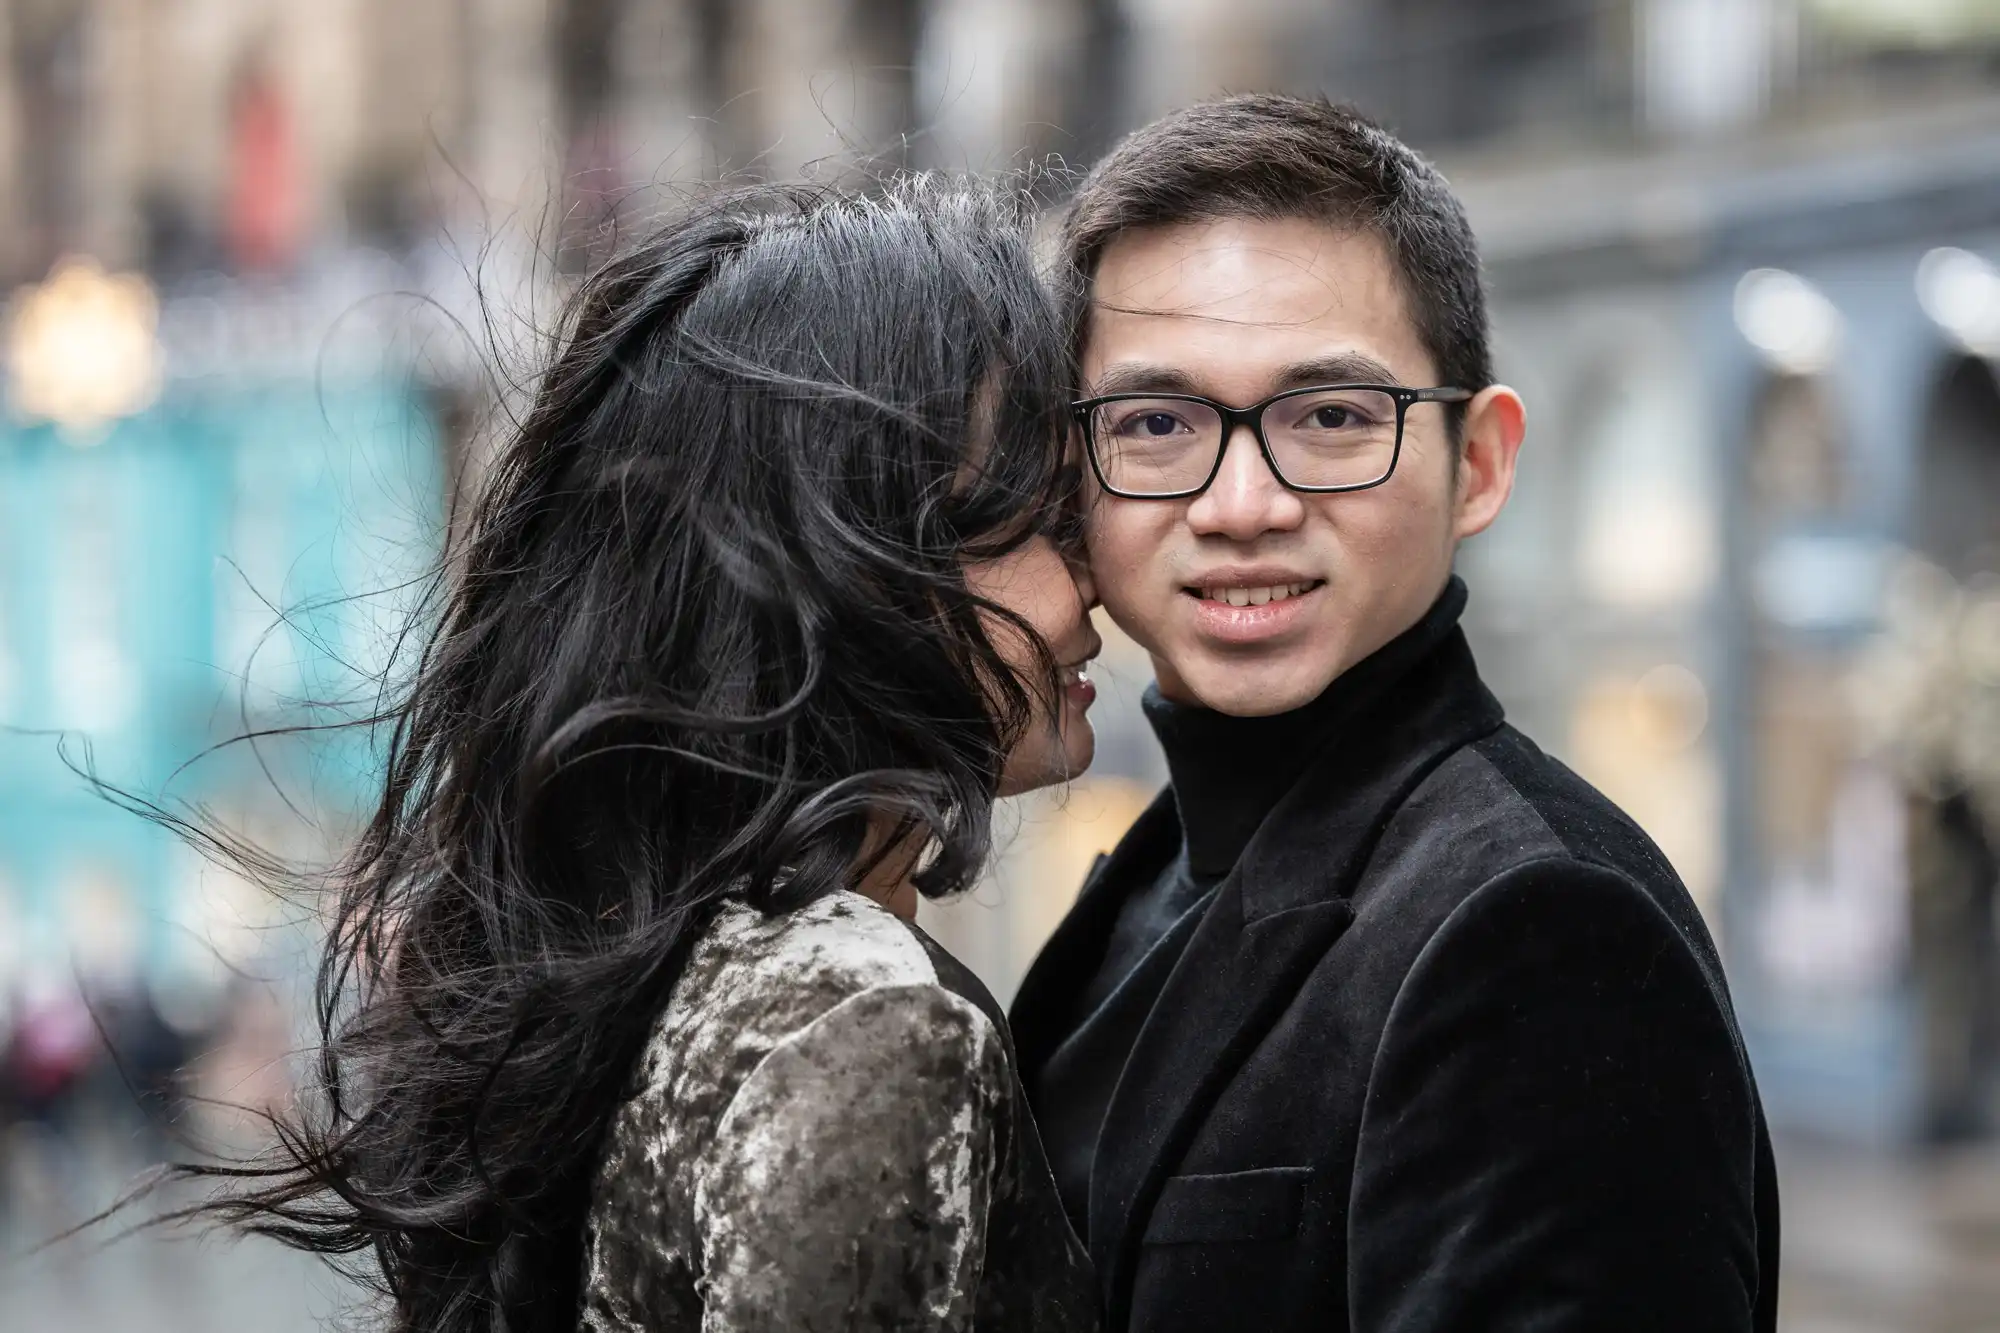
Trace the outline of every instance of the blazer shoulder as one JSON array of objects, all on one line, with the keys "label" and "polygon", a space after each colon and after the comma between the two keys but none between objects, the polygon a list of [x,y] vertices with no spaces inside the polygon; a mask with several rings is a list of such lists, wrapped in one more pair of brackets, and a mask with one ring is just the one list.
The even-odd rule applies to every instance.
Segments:
[{"label": "blazer shoulder", "polygon": [[[1651,838],[1606,796],[1509,725],[1452,754],[1418,786],[1387,822],[1356,901],[1357,916],[1365,916],[1371,899],[1380,908],[1394,903],[1400,916],[1426,935],[1482,887],[1534,866],[1537,878],[1603,882],[1605,877],[1622,881],[1650,900],[1713,967],[1714,947],[1695,903],[1672,866]],[[1412,897],[1423,904],[1412,914]]]},{"label": "blazer shoulder", "polygon": [[1511,726],[1504,726],[1446,758],[1412,793],[1386,824],[1377,860],[1422,854],[1458,868],[1468,890],[1513,868],[1533,862],[1567,861],[1612,872],[1649,889],[1680,883],[1672,865],[1651,838],[1609,798]]},{"label": "blazer shoulder", "polygon": [[1520,805],[1531,811],[1567,857],[1629,877],[1642,885],[1664,880],[1678,884],[1678,876],[1662,851],[1631,817],[1594,786],[1509,725],[1471,747],[1473,756],[1485,764],[1494,782],[1503,783]]}]

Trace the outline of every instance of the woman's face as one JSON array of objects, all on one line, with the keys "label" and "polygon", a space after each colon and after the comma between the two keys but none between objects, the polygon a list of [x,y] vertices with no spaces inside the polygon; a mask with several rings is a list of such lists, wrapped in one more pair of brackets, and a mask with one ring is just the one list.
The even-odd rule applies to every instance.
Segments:
[{"label": "woman's face", "polygon": [[1032,651],[1015,625],[988,616],[986,630],[1035,702],[1035,717],[1007,756],[1001,777],[1000,795],[1012,795],[1073,778],[1086,770],[1094,754],[1094,734],[1086,714],[1096,695],[1085,668],[1101,649],[1101,641],[1087,614],[1094,598],[1085,573],[1073,568],[1050,539],[1041,535],[1004,556],[968,565],[967,580],[972,592],[1022,617],[1047,644],[1059,667],[1060,698],[1051,705],[1039,676]]}]

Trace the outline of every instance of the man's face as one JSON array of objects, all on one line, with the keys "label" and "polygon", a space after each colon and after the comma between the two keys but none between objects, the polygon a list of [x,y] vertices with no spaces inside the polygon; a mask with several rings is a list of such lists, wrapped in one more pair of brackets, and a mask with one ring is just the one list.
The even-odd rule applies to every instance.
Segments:
[{"label": "man's face", "polygon": [[[1099,596],[1115,621],[1151,654],[1163,694],[1235,715],[1266,715],[1296,708],[1320,694],[1335,678],[1416,622],[1444,587],[1458,538],[1484,527],[1504,500],[1519,435],[1518,399],[1500,389],[1515,408],[1502,479],[1460,469],[1441,404],[1411,405],[1394,476],[1372,490],[1316,495],[1289,491],[1272,473],[1248,428],[1234,431],[1212,484],[1201,495],[1180,500],[1124,499],[1095,490],[1085,532]],[[1436,372],[1410,317],[1387,250],[1378,238],[1310,221],[1228,220],[1125,232],[1104,250],[1097,273],[1082,372],[1085,394],[1132,391],[1191,392],[1242,408],[1283,389],[1338,381],[1436,386]],[[1471,405],[1481,422],[1491,404]]]}]

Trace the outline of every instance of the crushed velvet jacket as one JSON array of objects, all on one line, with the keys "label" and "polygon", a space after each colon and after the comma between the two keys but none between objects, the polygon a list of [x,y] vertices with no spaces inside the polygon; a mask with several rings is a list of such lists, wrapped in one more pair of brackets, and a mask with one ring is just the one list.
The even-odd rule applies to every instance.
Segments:
[{"label": "crushed velvet jacket", "polygon": [[[1124,1061],[1091,1161],[1084,1230],[1113,1330],[1352,1330],[1370,1333],[1768,1333],[1776,1326],[1778,1195],[1769,1138],[1715,949],[1693,902],[1653,843],[1608,801],[1506,724],[1453,623],[1412,663],[1348,673],[1349,719],[1264,822],[1204,910],[1185,917],[1145,961],[1170,969]],[[1122,894],[1155,878],[1183,841],[1175,802],[1163,794],[1095,873],[1024,982],[1012,1012],[1025,1082],[1039,1098],[1038,1072],[1079,1020],[1077,994],[1097,967]]]},{"label": "crushed velvet jacket", "polygon": [[788,914],[767,917],[740,902],[726,905],[699,941],[655,1028],[629,1096],[614,1119],[587,1222],[582,1327],[590,1333],[933,1330],[946,1331],[1083,1330],[1096,1327],[1096,1296],[1086,1257],[1064,1216],[1018,1081],[1003,1017],[981,984],[918,930],[864,897],[843,891]]}]

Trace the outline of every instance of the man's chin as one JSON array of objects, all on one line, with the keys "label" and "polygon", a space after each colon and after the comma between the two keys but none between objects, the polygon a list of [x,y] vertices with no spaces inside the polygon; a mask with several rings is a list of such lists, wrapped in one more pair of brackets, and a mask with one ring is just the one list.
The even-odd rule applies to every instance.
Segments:
[{"label": "man's chin", "polygon": [[1249,717],[1268,716],[1292,711],[1314,700],[1329,682],[1322,674],[1303,670],[1293,663],[1241,664],[1226,663],[1203,663],[1200,668],[1180,676],[1181,690],[1167,693],[1188,698],[1202,706],[1230,716]]}]

